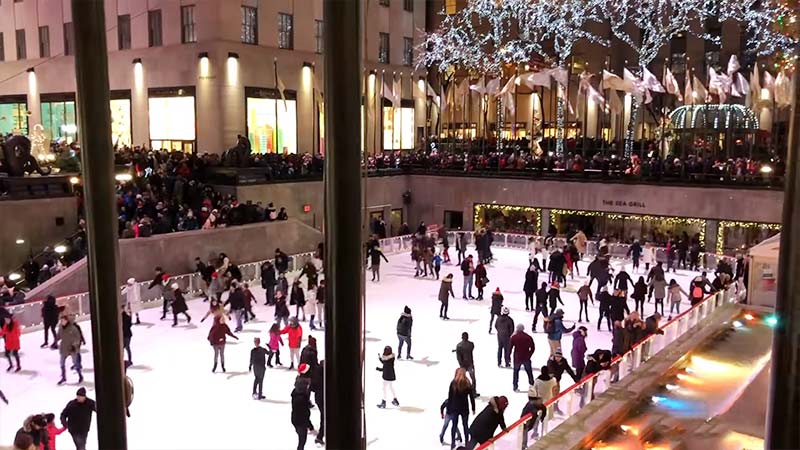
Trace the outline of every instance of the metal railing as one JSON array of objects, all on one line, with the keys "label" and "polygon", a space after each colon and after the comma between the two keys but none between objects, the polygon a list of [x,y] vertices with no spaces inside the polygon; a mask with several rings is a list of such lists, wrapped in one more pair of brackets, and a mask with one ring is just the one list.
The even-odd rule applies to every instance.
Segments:
[{"label": "metal railing", "polygon": [[[5,306],[15,317],[23,329],[42,325],[41,311],[43,300],[37,300],[15,305]],[[89,293],[87,292],[57,298],[57,304],[64,307],[67,313],[74,314],[80,319],[87,317],[90,311],[89,300]],[[184,292],[190,295],[196,295],[201,293],[203,286],[203,281],[198,273],[170,276],[169,283],[177,283]],[[412,250],[412,235],[405,235],[396,237],[381,239],[380,244],[385,254],[399,253]],[[140,291],[141,300],[144,308],[153,307],[164,298],[160,289],[148,289],[151,280],[137,282],[137,287]],[[260,282],[260,267],[267,261],[274,262],[273,258],[239,265],[243,282]],[[289,256],[289,273],[300,271],[305,264],[313,259],[315,254],[311,252],[306,252]]]},{"label": "metal railing", "polygon": [[[710,294],[702,301],[677,316],[659,328],[664,334],[653,334],[634,344],[630,350],[612,359],[608,369],[586,376],[543,404],[548,409],[545,419],[526,430],[525,425],[533,417],[529,414],[517,421],[490,440],[479,446],[477,450],[524,450],[535,438],[526,439],[525,433],[536,433],[540,438],[574,415],[595,398],[607,390],[620,380],[628,376],[644,363],[695,327],[718,308],[728,303],[734,303],[737,299],[732,285],[728,290]],[[557,416],[552,413],[557,405],[562,413]]]}]

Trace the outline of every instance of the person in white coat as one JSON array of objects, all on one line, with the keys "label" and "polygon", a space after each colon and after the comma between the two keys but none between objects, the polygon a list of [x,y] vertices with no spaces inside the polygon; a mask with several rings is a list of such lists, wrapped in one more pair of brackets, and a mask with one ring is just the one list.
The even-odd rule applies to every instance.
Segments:
[{"label": "person in white coat", "polygon": [[310,321],[309,328],[314,331],[316,328],[314,321],[316,313],[317,307],[317,288],[313,287],[306,290],[305,295],[306,299],[306,303],[303,307],[304,315],[310,315]]},{"label": "person in white coat", "polygon": [[651,243],[647,242],[642,250],[642,254],[641,261],[645,266],[645,274],[649,273],[651,264],[655,264],[655,250],[651,244]]},{"label": "person in white coat", "polygon": [[122,293],[125,297],[125,304],[132,315],[135,315],[137,325],[140,324],[139,312],[141,309],[141,295],[140,288],[134,278],[129,278],[127,281]]}]

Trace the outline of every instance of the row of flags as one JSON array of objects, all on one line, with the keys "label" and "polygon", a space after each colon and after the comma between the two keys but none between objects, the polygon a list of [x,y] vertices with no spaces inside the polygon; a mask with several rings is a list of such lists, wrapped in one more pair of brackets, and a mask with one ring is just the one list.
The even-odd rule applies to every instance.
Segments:
[{"label": "row of flags", "polygon": [[[686,105],[707,103],[712,100],[711,94],[717,95],[720,104],[725,103],[729,97],[745,98],[747,106],[757,105],[762,99],[764,88],[768,91],[778,108],[790,106],[792,101],[792,80],[782,69],[775,78],[766,70],[761,73],[755,65],[749,80],[740,72],[741,67],[736,56],[732,55],[724,72],[709,68],[707,82],[708,88],[698,77],[687,70],[683,91],[677,79],[669,68],[665,68],[662,81],[646,68],[642,68],[642,76],[638,77],[625,68],[621,77],[606,70],[602,72],[598,89],[590,81],[597,75],[586,72],[579,74],[578,95],[585,95],[596,104],[606,104],[610,111],[619,113],[624,109],[617,90],[632,95],[638,102],[647,104],[652,102],[652,92],[672,95]],[[513,113],[515,108],[514,96],[515,86],[524,85],[533,90],[537,87],[551,88],[555,80],[558,94],[563,99],[568,79],[567,69],[553,68],[539,71],[513,75],[501,86],[501,80],[497,78],[486,80],[482,78],[472,85],[465,79],[458,83],[452,83],[445,93],[444,103],[426,81],[426,91],[444,111],[454,102],[457,110],[461,108],[461,102],[455,102],[456,98],[464,98],[469,92],[503,98],[507,108]],[[608,89],[607,98],[601,93]],[[567,102],[570,112],[575,109]]]}]

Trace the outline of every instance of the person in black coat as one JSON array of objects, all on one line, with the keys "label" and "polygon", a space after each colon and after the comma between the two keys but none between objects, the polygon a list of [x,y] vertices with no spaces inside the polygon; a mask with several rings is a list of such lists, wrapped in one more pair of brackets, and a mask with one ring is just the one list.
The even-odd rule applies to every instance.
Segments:
[{"label": "person in black coat", "polygon": [[469,429],[470,438],[466,445],[466,450],[472,450],[493,437],[498,425],[502,430],[506,430],[506,426],[503,414],[508,405],[508,399],[504,396],[492,397],[484,410],[477,415]]},{"label": "person in black coat", "polygon": [[566,263],[566,259],[562,252],[557,248],[550,256],[548,264],[548,269],[550,273],[550,282],[562,282],[566,281],[564,278],[564,267]]},{"label": "person in black coat", "polygon": [[479,396],[476,390],[477,386],[475,375],[474,359],[473,355],[474,349],[474,343],[469,340],[469,336],[467,332],[463,332],[461,336],[461,340],[453,351],[456,353],[456,356],[459,367],[465,369],[470,376],[474,392],[473,393],[474,396]]},{"label": "person in black coat", "polygon": [[498,346],[497,355],[497,363],[498,367],[501,367],[501,358],[504,360],[506,369],[510,367],[510,349],[510,342],[511,336],[514,332],[515,326],[513,319],[509,315],[509,309],[506,307],[502,307],[501,312],[495,323],[495,328],[497,331]]},{"label": "person in black coat", "polygon": [[406,349],[407,359],[412,360],[414,358],[410,355],[411,347],[411,334],[413,323],[413,318],[411,314],[411,309],[406,305],[403,312],[397,322],[396,330],[398,338],[398,351],[397,358],[401,359],[403,344],[406,343]]},{"label": "person in black coat", "polygon": [[538,320],[540,314],[542,314],[543,319],[548,317],[548,298],[547,283],[542,281],[540,288],[535,292],[535,312],[532,325],[532,332],[536,333],[536,327]]},{"label": "person in black coat", "polygon": [[51,348],[54,349],[58,348],[57,344],[58,338],[56,330],[58,323],[60,310],[56,302],[56,298],[52,295],[48,295],[44,303],[43,303],[41,312],[44,326],[44,342],[39,348],[46,348],[48,345],[48,330],[52,331],[53,341]]},{"label": "person in black coat", "polygon": [[623,266],[617,275],[614,280],[615,296],[622,296],[623,298],[627,297],[628,286],[634,284],[633,280],[625,270]]},{"label": "person in black coat", "polygon": [[611,315],[611,311],[612,297],[604,287],[596,296],[599,303],[599,315],[598,319],[597,330],[600,331],[601,324],[604,317],[607,322],[607,328],[610,332],[612,328]]},{"label": "person in black coat", "polygon": [[611,321],[623,321],[627,314],[631,314],[627,304],[626,297],[622,296],[611,296],[610,308],[609,312]]},{"label": "person in black coat", "polygon": [[177,318],[178,314],[182,314],[187,318],[187,323],[191,323],[191,316],[187,313],[188,307],[186,303],[185,298],[182,291],[177,283],[173,283],[171,287],[173,295],[172,306],[173,319],[173,323],[172,327],[176,327],[178,322]]},{"label": "person in black coat", "polygon": [[86,389],[82,387],[77,390],[76,398],[68,403],[60,415],[61,424],[65,426],[71,435],[75,444],[76,450],[85,450],[93,413],[97,411],[95,401],[86,397]]},{"label": "person in black coat", "polygon": [[319,365],[318,358],[317,342],[315,336],[309,336],[307,345],[302,349],[299,362],[301,364],[305,363],[309,365],[313,377],[313,372],[318,369]]},{"label": "person in black coat", "polygon": [[237,283],[232,284],[232,289],[226,301],[222,306],[226,306],[230,305],[230,312],[232,312],[236,318],[236,325],[235,332],[240,332],[243,327],[243,321],[246,310],[245,298],[244,293]]},{"label": "person in black coat", "polygon": [[492,334],[492,327],[494,320],[496,316],[500,316],[502,311],[504,298],[498,287],[492,295],[491,300],[490,314],[489,333]]},{"label": "person in black coat", "polygon": [[250,353],[249,367],[248,371],[252,371],[254,374],[254,381],[252,391],[252,396],[254,399],[261,400],[265,398],[263,395],[263,382],[266,369],[266,358],[268,351],[260,345],[261,343],[260,338],[256,337],[254,340],[254,347]]},{"label": "person in black coat", "polygon": [[127,353],[128,358],[126,363],[126,367],[133,364],[132,361],[132,355],[130,346],[132,335],[132,318],[131,313],[127,306],[122,310],[122,328],[123,344],[123,348]]},{"label": "person in black coat", "polygon": [[[305,294],[303,289],[299,280],[295,280],[292,286],[290,297],[290,305],[295,305],[296,308],[295,315],[299,320],[305,321],[305,312],[304,307],[306,303]],[[302,311],[302,320],[300,314]]]},{"label": "person in black coat", "polygon": [[380,282],[380,270],[381,258],[388,263],[388,260],[380,248],[376,246],[372,248],[369,252],[370,262],[370,267],[372,274],[372,279],[371,281],[375,282],[377,276],[377,282]]},{"label": "person in black coat", "polygon": [[565,306],[563,301],[560,296],[559,282],[554,282],[551,284],[551,288],[548,293],[548,300],[550,311],[555,311],[559,302],[563,306]]},{"label": "person in black coat", "polygon": [[325,422],[324,389],[324,384],[325,360],[319,362],[317,369],[311,372],[311,390],[314,394],[314,400],[320,413],[320,424],[316,438],[315,443],[324,446]]},{"label": "person in black coat", "polygon": [[282,274],[288,272],[289,262],[289,258],[287,254],[283,252],[277,247],[275,251],[274,265],[278,272]]},{"label": "person in black coat", "polygon": [[308,431],[313,428],[310,419],[310,410],[311,406],[309,385],[302,383],[296,383],[291,395],[291,422],[294,427],[298,437],[298,443],[297,450],[303,450],[307,439]]},{"label": "person in black coat", "polygon": [[273,305],[275,302],[275,287],[277,283],[276,271],[274,265],[269,260],[261,266],[261,283],[262,287],[265,291],[266,297],[265,305]]},{"label": "person in black coat", "polygon": [[648,287],[644,280],[644,277],[640,276],[638,280],[633,287],[633,292],[631,296],[635,302],[635,306],[634,311],[638,311],[643,317],[644,313],[644,306],[645,298],[647,294]]},{"label": "person in black coat", "polygon": [[395,406],[400,406],[394,389],[393,384],[396,379],[395,366],[395,357],[390,346],[385,346],[383,353],[379,355],[379,360],[382,366],[377,368],[378,371],[382,372],[383,386],[383,399],[379,405],[378,403],[378,408],[384,409],[386,406],[387,393],[391,392],[393,398],[392,403]]},{"label": "person in black coat", "polygon": [[525,311],[534,311],[534,295],[538,282],[539,271],[538,268],[538,260],[533,259],[533,263],[531,263],[525,275],[525,280],[523,288],[525,295]]}]

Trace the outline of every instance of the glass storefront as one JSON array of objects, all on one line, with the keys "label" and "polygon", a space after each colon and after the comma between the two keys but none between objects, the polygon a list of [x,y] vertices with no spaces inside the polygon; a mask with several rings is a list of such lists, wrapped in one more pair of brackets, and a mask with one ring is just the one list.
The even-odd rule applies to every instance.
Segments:
[{"label": "glass storefront", "polygon": [[486,204],[476,204],[474,207],[474,213],[473,222],[476,230],[482,228],[490,228],[495,231],[502,232],[525,234],[539,234],[541,229],[541,208],[508,205]]},{"label": "glass storefront", "polygon": [[13,102],[11,103],[0,103],[0,133],[3,135],[10,134],[17,134],[28,135],[28,128],[27,105],[25,102]]},{"label": "glass storefront", "polygon": [[112,144],[116,147],[130,147],[132,139],[131,124],[131,99],[123,98],[125,99],[114,99],[110,100],[111,118]]},{"label": "glass storefront", "polygon": [[281,153],[292,154],[297,153],[297,110],[295,94],[285,91],[286,100],[281,99],[280,95],[273,89],[246,88],[246,107],[248,135],[254,153]]},{"label": "glass storefront", "polygon": [[404,107],[399,108],[389,106],[383,106],[383,150],[414,150],[414,107]]},{"label": "glass storefront", "polygon": [[[324,157],[325,154],[325,125],[324,104],[320,103],[319,106],[318,122],[319,154]],[[363,114],[362,116],[362,147],[363,145]]]},{"label": "glass storefront", "polygon": [[48,137],[54,142],[62,141],[69,144],[77,139],[78,130],[75,105],[75,100],[57,100],[51,101],[41,100],[41,112],[42,124]]},{"label": "glass storefront", "polygon": [[613,241],[628,242],[635,240],[642,240],[660,245],[664,245],[671,237],[686,235],[698,239],[701,245],[705,245],[705,233],[706,223],[704,219],[609,213],[593,211],[584,211],[551,209],[550,214],[550,230],[559,235],[565,235],[576,230],[582,230],[589,237],[599,238],[604,237]]},{"label": "glass storefront", "polygon": [[748,248],[764,240],[777,234],[781,231],[781,225],[750,222],[720,221],[718,225],[717,240],[717,253],[733,254],[745,248]]},{"label": "glass storefront", "polygon": [[194,95],[185,95],[171,96],[165,96],[149,97],[149,126],[151,145],[153,149],[165,149],[175,151],[193,152],[196,138],[195,99]]}]

